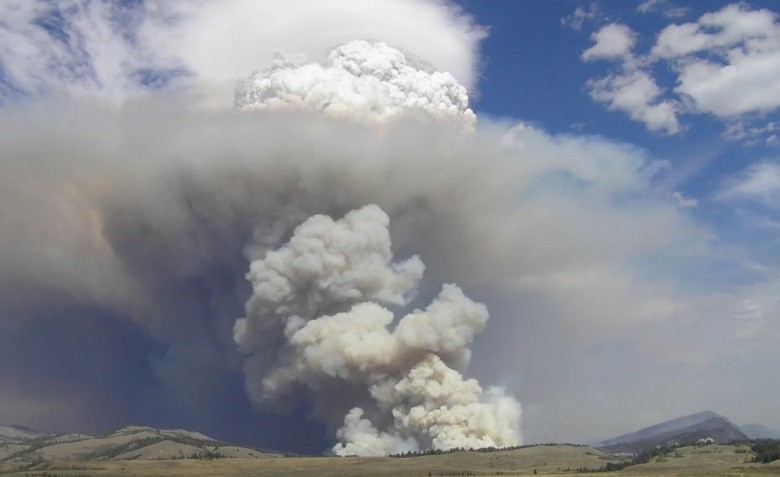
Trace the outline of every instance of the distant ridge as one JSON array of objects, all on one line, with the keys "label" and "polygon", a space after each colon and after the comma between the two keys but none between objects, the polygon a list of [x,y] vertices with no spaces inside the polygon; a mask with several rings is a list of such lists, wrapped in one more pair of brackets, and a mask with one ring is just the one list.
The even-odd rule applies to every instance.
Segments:
[{"label": "distant ridge", "polygon": [[0,424],[0,444],[12,442],[17,442],[42,436],[45,434],[37,431],[21,425],[14,425]]},{"label": "distant ridge", "polygon": [[650,426],[631,433],[626,434],[600,442],[598,445],[603,446],[607,446],[623,442],[633,442],[649,438],[688,427],[705,421],[709,419],[722,417],[711,411],[704,411],[702,412],[681,417]]},{"label": "distant ridge", "polygon": [[633,453],[640,453],[657,445],[687,445],[696,443],[700,439],[712,438],[716,443],[726,443],[738,440],[749,439],[746,434],[726,418],[711,411],[706,411],[689,415],[667,421],[597,443],[597,447],[607,452],[616,453],[626,452]]},{"label": "distant ridge", "polygon": [[749,437],[753,439],[764,439],[768,438],[775,439],[780,439],[780,429],[773,429],[761,424],[747,424],[739,427]]},{"label": "distant ridge", "polygon": [[130,426],[97,436],[78,434],[45,435],[21,426],[0,426],[4,440],[0,442],[0,463],[33,464],[37,462],[113,460],[162,460],[232,458],[250,459],[279,457],[283,454],[239,445],[233,445],[218,441],[200,433],[182,430],[160,430],[149,427]]}]

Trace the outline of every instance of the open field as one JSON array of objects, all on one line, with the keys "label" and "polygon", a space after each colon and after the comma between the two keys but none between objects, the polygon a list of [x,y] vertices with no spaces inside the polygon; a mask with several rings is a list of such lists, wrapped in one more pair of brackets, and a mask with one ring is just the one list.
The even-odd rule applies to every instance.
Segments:
[{"label": "open field", "polygon": [[151,460],[41,463],[29,468],[15,471],[6,464],[4,476],[139,476],[143,475],[168,476],[252,476],[265,477],[288,476],[312,477],[361,476],[445,476],[534,475],[534,470],[540,475],[557,476],[597,475],[656,476],[759,476],[780,475],[780,462],[764,465],[746,463],[752,456],[746,446],[717,445],[681,448],[646,464],[630,467],[618,472],[581,474],[576,471],[581,467],[597,469],[611,460],[606,454],[586,446],[548,445],[505,451],[483,452],[458,452],[442,455],[407,458],[368,458],[302,457],[254,459],[178,460],[155,461]]}]

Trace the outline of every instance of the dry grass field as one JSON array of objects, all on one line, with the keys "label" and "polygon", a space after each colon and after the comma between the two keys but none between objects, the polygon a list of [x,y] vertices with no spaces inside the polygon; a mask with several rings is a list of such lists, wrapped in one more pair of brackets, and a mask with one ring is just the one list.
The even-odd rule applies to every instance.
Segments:
[{"label": "dry grass field", "polygon": [[0,468],[5,476],[99,476],[103,477],[124,476],[252,476],[265,477],[288,476],[312,477],[405,476],[490,476],[535,475],[557,476],[596,475],[657,476],[761,476],[780,475],[780,462],[764,465],[745,463],[751,456],[747,447],[720,445],[681,448],[646,464],[630,467],[618,472],[580,474],[576,470],[583,467],[597,469],[610,460],[607,455],[590,447],[559,445],[547,445],[506,451],[484,452],[457,452],[443,455],[408,458],[362,458],[304,457],[253,459],[181,460],[144,460],[42,463],[26,469]]}]

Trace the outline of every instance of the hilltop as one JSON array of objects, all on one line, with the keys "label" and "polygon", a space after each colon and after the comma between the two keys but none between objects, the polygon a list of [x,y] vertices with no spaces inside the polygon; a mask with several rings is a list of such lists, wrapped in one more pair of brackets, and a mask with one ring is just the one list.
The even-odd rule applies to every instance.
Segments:
[{"label": "hilltop", "polygon": [[701,439],[711,439],[716,443],[730,443],[736,441],[747,440],[748,436],[726,418],[711,411],[706,411],[670,420],[610,439],[597,443],[596,447],[609,453],[639,453],[656,446],[682,446],[694,444]]},{"label": "hilltop", "polygon": [[44,434],[24,426],[0,424],[0,444],[18,442],[38,437],[45,435]]},{"label": "hilltop", "polygon": [[[6,438],[0,445],[0,463],[28,463],[61,461],[152,460],[233,458],[251,459],[277,457],[282,454],[247,447],[226,444],[200,433],[182,430],[160,430],[149,427],[129,426],[98,436],[79,434],[69,434],[47,435],[18,426],[4,426],[2,435]],[[6,431],[5,427],[14,428],[17,432]]]}]

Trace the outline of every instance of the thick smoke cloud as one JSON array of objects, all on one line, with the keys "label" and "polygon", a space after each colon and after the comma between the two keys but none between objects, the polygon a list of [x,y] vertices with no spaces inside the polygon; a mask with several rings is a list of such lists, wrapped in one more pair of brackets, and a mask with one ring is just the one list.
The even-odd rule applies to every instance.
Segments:
[{"label": "thick smoke cloud", "polygon": [[[438,214],[439,190],[468,188],[461,173],[480,168],[469,159],[481,146],[469,139],[471,153],[453,155],[447,152],[461,130],[423,117],[399,118],[381,130],[311,115],[271,111],[210,113],[190,110],[185,102],[157,97],[131,102],[119,109],[96,102],[66,99],[39,103],[3,117],[5,175],[0,182],[4,197],[2,267],[4,313],[12,326],[25,328],[49,310],[38,304],[53,301],[134,321],[157,345],[148,345],[150,367],[167,397],[148,406],[167,406],[173,395],[184,405],[176,414],[204,414],[237,397],[224,394],[241,368],[243,359],[233,338],[234,324],[252,290],[244,277],[249,263],[283,244],[295,228],[313,214],[322,213],[338,216],[372,201],[380,203],[396,220],[397,249],[412,251],[425,242],[421,250],[429,254],[436,248],[437,233],[420,227]],[[330,313],[344,312],[344,303],[369,299],[396,308],[415,296],[409,292],[419,284],[423,269],[421,259],[411,259],[388,268],[390,239],[373,255],[361,255],[359,242],[347,255],[374,265],[332,281],[317,306]],[[384,398],[382,406],[394,406],[403,413],[409,435],[420,436],[414,446],[452,445],[433,438],[444,434],[442,418],[418,423],[407,404],[432,405],[414,393]],[[336,393],[324,393],[312,403],[315,414],[333,425],[331,437],[344,425],[345,403],[329,402]],[[367,414],[380,412],[368,389],[374,382],[351,383],[359,398],[348,405],[361,405]],[[455,366],[465,366],[465,354],[444,343],[415,343],[416,350],[431,346]],[[453,168],[451,172],[428,178],[431,156]],[[457,413],[479,414],[479,391],[471,390],[475,397]],[[301,316],[307,316],[304,307],[308,296],[290,298],[290,308]],[[373,233],[387,234],[387,216],[379,212],[380,221],[358,221],[373,224]],[[466,429],[482,438],[489,427],[475,421]],[[266,353],[283,355],[280,342],[268,342]],[[386,431],[392,424],[371,415],[372,422]],[[434,293],[423,286],[419,291],[420,300]],[[64,431],[80,424],[57,421]],[[393,379],[400,380],[405,376],[399,367]],[[73,334],[78,337],[79,321],[74,321]],[[493,438],[495,442],[509,441],[509,436]],[[8,390],[12,398],[24,389]],[[255,343],[254,355],[265,345]],[[49,140],[39,143],[41,133]]]},{"label": "thick smoke cloud", "polygon": [[[403,302],[432,314],[420,324],[432,326],[426,342],[413,343],[398,326],[382,340],[417,350],[432,347],[450,370],[461,371],[466,359],[441,337],[457,335],[464,345],[473,338],[472,374],[492,384],[517,375],[545,385],[522,388],[538,402],[549,401],[549,377],[532,363],[559,363],[552,349],[575,351],[605,332],[623,337],[648,332],[644,324],[665,323],[663,317],[633,313],[630,327],[602,303],[621,303],[619,310],[648,309],[669,299],[665,288],[631,286],[630,273],[619,268],[625,260],[676,243],[675,231],[686,227],[674,204],[649,198],[628,209],[610,203],[614,197],[643,192],[655,166],[631,148],[597,139],[553,138],[529,126],[512,131],[487,123],[472,133],[417,112],[384,122],[380,128],[329,118],[318,113],[274,110],[208,112],[193,108],[187,97],[153,96],[116,107],[85,99],[51,99],[2,116],[3,165],[0,255],[5,325],[22,329],[48,311],[41,304],[55,301],[133,321],[151,340],[148,364],[158,384],[148,417],[174,409],[181,420],[166,423],[231,437],[220,411],[246,399],[240,378],[246,371],[250,395],[261,411],[290,402],[308,403],[313,414],[329,423],[328,436],[357,445],[357,435],[374,436],[370,449],[404,449],[408,446],[447,446],[470,437],[447,425],[453,414],[415,414],[418,404],[429,411],[442,407],[414,388],[376,400],[382,390],[358,375],[357,383],[324,378],[324,373],[291,373],[300,349],[320,350],[333,343],[302,334],[292,344],[279,323],[263,360],[260,338],[253,338],[240,346],[250,353],[247,370],[234,338],[236,317],[248,317],[245,303],[262,308],[245,276],[251,263],[284,251],[296,228],[318,213],[338,217],[373,202],[389,215],[393,256],[421,258],[397,269],[385,251],[363,258],[378,266],[351,276],[367,279],[356,290],[330,276],[324,299],[334,301],[328,310],[291,309],[301,317],[324,316],[349,321],[352,304],[372,300],[402,316]],[[498,305],[480,338],[478,323],[463,324],[462,334],[446,335],[437,330],[436,304],[429,306],[446,282],[456,282],[470,295]],[[510,442],[516,434],[486,433],[498,408],[504,417],[514,415],[498,394],[464,385],[471,398],[442,397],[450,412],[472,417],[465,428],[499,442]],[[406,382],[412,368],[427,372],[440,364],[420,359],[398,368],[387,382]],[[45,427],[48,414],[15,408],[5,418]],[[286,399],[264,399],[263,376],[273,376]],[[4,393],[15,402],[24,402],[28,392],[15,377]],[[430,382],[470,383],[467,376],[435,372]],[[80,343],[79,328],[90,323],[73,317],[69,342]],[[537,429],[552,422],[561,430],[569,427],[537,412]],[[562,339],[560,345],[540,346],[540,335]],[[83,418],[60,424],[63,431],[83,426]],[[357,397],[350,403],[336,399],[338,391]],[[25,354],[9,342],[7,356]],[[523,357],[506,362],[507,349]],[[377,452],[344,446],[343,452]],[[604,295],[604,300],[592,300],[593,289]],[[394,320],[390,314],[374,309],[385,320]],[[571,317],[584,316],[585,328]],[[422,261],[428,268],[419,283]],[[188,424],[203,417],[203,427]],[[569,395],[567,387],[552,395]],[[39,375],[41,381],[61,378]]]},{"label": "thick smoke cloud", "polygon": [[329,115],[351,117],[358,115],[356,119],[377,121],[386,119],[417,109],[445,118],[456,118],[471,126],[476,119],[468,104],[467,91],[448,73],[424,70],[425,65],[410,65],[403,53],[382,43],[371,43],[364,41],[353,41],[335,49],[329,54],[326,66],[304,62],[304,58],[277,57],[272,68],[256,73],[248,80],[241,83],[235,95],[235,106],[241,109],[278,108],[306,108]]},{"label": "thick smoke cloud", "polygon": [[[336,15],[331,0],[153,2],[42,1],[2,3],[1,47],[0,178],[0,422],[18,422],[45,430],[95,432],[130,423],[186,428],[262,446],[314,452],[333,447],[343,453],[370,453],[430,446],[445,447],[487,435],[498,444],[518,437],[515,396],[523,402],[523,438],[529,442],[602,438],[708,406],[742,422],[776,414],[776,384],[751,370],[778,359],[775,288],[735,288],[729,251],[713,248],[711,236],[670,198],[668,165],[638,148],[599,137],[547,133],[534,126],[503,123],[484,117],[465,135],[460,118],[469,110],[457,84],[433,82],[447,72],[469,91],[474,85],[477,44],[483,33],[462,11],[443,1],[340,0],[345,16]],[[326,228],[370,203],[387,213],[392,244],[359,257],[371,267],[319,277],[317,293],[303,295],[293,282],[264,292],[287,308],[265,313],[276,302],[258,298],[252,283],[273,270],[253,269],[276,254],[290,253],[296,228],[315,217]],[[310,106],[232,110],[235,82],[260,69],[248,82],[279,75],[288,83],[265,98],[281,98],[293,76],[314,70],[349,114],[330,115]],[[374,82],[380,92],[396,92],[391,82],[336,66],[327,59],[334,48],[362,38],[378,64],[417,82],[398,89],[405,109],[370,95],[365,103],[342,99],[342,91]],[[360,325],[361,335],[387,347],[387,356],[342,342],[331,331]],[[277,50],[306,53],[307,63],[280,69],[272,62]],[[202,109],[203,89],[217,89],[216,109]],[[444,98],[443,107],[406,101],[418,92],[425,98]],[[384,385],[373,382],[377,363],[389,363]],[[491,318],[483,331],[478,301],[490,306]],[[744,388],[767,398],[744,407]],[[238,317],[246,318],[246,336],[234,341]],[[502,386],[506,393],[479,387],[473,379]],[[372,118],[371,103],[393,112]],[[373,250],[357,243],[346,251]]]},{"label": "thick smoke cloud", "polygon": [[[446,285],[427,308],[402,317],[393,330],[394,313],[381,305],[402,305],[421,279],[424,267],[418,256],[402,262],[392,262],[389,217],[374,204],[350,212],[338,222],[319,214],[296,228],[289,243],[252,263],[247,278],[252,282],[253,294],[247,304],[247,317],[236,321],[233,336],[242,351],[251,355],[245,367],[250,398],[259,404],[288,396],[298,386],[304,387],[313,400],[339,401],[345,406],[353,406],[344,419],[344,426],[336,432],[342,442],[332,449],[338,454],[379,455],[430,448],[442,449],[516,445],[521,442],[519,432],[520,404],[495,386],[485,395],[476,380],[463,378],[461,373],[469,363],[472,338],[483,329],[489,316],[484,305],[470,301],[456,285]],[[363,417],[367,413],[385,424],[386,430],[378,431],[373,421]],[[326,408],[327,417],[339,416],[337,409]]]}]

